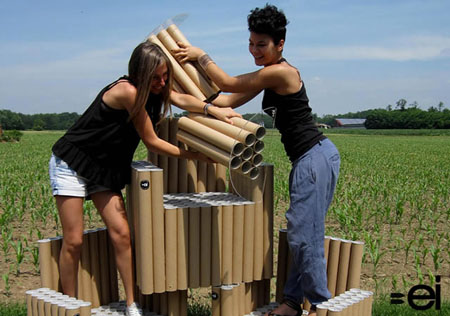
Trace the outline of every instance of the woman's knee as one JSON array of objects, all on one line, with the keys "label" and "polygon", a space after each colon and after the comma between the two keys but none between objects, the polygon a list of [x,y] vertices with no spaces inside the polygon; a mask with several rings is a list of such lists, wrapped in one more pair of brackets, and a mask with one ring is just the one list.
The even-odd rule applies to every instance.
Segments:
[{"label": "woman's knee", "polygon": [[111,239],[113,244],[117,247],[121,248],[125,247],[129,247],[131,244],[130,232],[128,226],[124,226],[126,227],[117,227],[113,229],[108,228],[110,231],[110,237]]},{"label": "woman's knee", "polygon": [[81,236],[75,235],[71,235],[69,236],[64,236],[63,239],[63,248],[68,252],[72,254],[79,254],[81,251],[81,249],[83,242],[82,234]]}]

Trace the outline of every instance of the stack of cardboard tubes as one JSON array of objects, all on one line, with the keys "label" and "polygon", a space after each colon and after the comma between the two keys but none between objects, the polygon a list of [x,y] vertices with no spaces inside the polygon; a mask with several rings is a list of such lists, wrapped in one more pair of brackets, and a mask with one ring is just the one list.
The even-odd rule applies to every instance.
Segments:
[{"label": "stack of cardboard tubes", "polygon": [[179,92],[188,93],[201,100],[213,100],[220,92],[219,88],[214,84],[197,63],[188,62],[181,64],[173,57],[172,50],[179,48],[178,41],[190,46],[190,44],[186,38],[181,32],[176,25],[172,24],[166,29],[161,29],[158,34],[153,34],[149,36],[148,40],[157,45],[160,46],[171,62],[174,73],[175,87]]},{"label": "stack of cardboard tubes", "polygon": [[[133,162],[131,183],[126,187],[128,219],[135,256],[135,292],[142,307],[161,315],[187,315],[187,288],[212,287],[212,316],[260,315],[276,307],[278,303],[270,303],[270,280],[273,276],[273,165],[262,163],[264,127],[239,118],[233,118],[233,125],[199,114],[192,114],[179,119],[167,118],[158,123],[157,133],[160,138],[185,149],[193,149],[203,153],[218,163],[207,163],[164,156],[149,152],[148,161]],[[85,304],[75,308],[68,304],[60,315],[72,315],[72,309],[82,315],[108,315],[114,312],[123,312],[125,302],[119,302],[117,271],[112,247],[105,228],[85,231],[78,276],[77,297]],[[206,102],[213,99],[221,92],[196,62],[179,64],[171,54],[171,50],[178,47],[177,41],[191,45],[174,24],[147,38],[161,47],[170,60],[174,70],[174,87],[180,92],[188,93]],[[325,243],[330,291],[334,296],[348,294],[347,290],[357,291],[361,267],[362,243],[326,238]],[[48,289],[54,297],[56,291],[61,291],[59,278],[58,259],[61,246],[61,236],[39,241],[41,280],[43,289],[27,294],[29,301],[28,316],[52,316],[57,314],[44,312],[49,307],[33,297]],[[282,290],[291,261],[284,233],[280,233],[279,259],[277,278],[277,301]],[[348,315],[334,313],[334,309],[343,309],[344,304],[329,306],[332,302],[325,302],[328,315]],[[363,291],[354,295],[368,295]],[[227,180],[227,167],[231,176]]]},{"label": "stack of cardboard tubes", "polygon": [[[105,228],[96,229],[85,231],[83,235],[83,243],[81,251],[81,256],[78,269],[77,298],[82,300],[91,302],[93,308],[109,302],[118,300],[119,295],[118,290],[117,271],[114,258],[112,245],[110,241]],[[61,291],[61,286],[59,280],[59,271],[58,267],[59,255],[62,244],[62,238],[60,237],[38,240],[40,266],[41,284],[43,288],[48,288],[55,291]]]},{"label": "stack of cardboard tubes", "polygon": [[[326,262],[327,271],[328,287],[332,298],[340,295],[351,289],[360,287],[360,278],[364,243],[360,241],[354,241],[325,236],[324,243],[324,254]],[[291,255],[287,241],[287,231],[284,229],[279,229],[279,236],[278,263],[277,274],[276,299],[280,302],[283,298],[283,289],[290,270],[294,263]],[[305,309],[309,309],[310,305],[308,302],[305,302]],[[360,314],[363,315],[371,315],[369,314]]]},{"label": "stack of cardboard tubes", "polygon": [[70,297],[54,290],[47,288],[39,288],[34,290],[30,290],[26,292],[27,314],[29,316],[56,316],[60,315],[69,316],[87,316],[91,315],[91,303],[89,302]]}]

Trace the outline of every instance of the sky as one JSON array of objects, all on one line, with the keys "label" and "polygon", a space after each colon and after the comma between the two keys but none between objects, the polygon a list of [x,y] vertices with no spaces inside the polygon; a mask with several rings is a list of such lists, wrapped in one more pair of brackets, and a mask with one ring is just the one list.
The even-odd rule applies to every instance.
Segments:
[{"label": "sky", "polygon": [[[269,1],[243,0],[215,1],[211,0],[159,1],[144,0],[124,1],[109,0],[43,1],[1,0],[0,5],[0,108],[27,114],[73,112],[82,113],[103,87],[127,72],[127,64],[133,49],[155,29],[169,20],[184,13],[185,18],[178,26],[193,45],[201,47],[231,76],[258,70],[248,50],[247,16],[252,9],[263,6]],[[353,112],[376,108],[385,108],[403,98],[410,104],[416,102],[425,110],[442,102],[446,108],[450,108],[450,0],[281,0],[268,2],[283,10],[289,22],[283,56],[293,65],[299,69],[306,88],[313,112],[319,115]],[[241,113],[256,113],[261,111],[262,93],[237,111]]]}]

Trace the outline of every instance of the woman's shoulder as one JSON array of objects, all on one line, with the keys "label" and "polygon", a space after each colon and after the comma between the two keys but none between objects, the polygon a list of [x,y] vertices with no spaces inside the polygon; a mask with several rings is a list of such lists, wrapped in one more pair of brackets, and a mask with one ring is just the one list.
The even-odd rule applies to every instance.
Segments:
[{"label": "woman's shoulder", "polygon": [[134,105],[135,100],[137,93],[136,87],[127,80],[120,80],[112,87],[107,91],[105,93],[103,97],[103,101],[111,107],[118,109],[128,109],[129,107]]}]

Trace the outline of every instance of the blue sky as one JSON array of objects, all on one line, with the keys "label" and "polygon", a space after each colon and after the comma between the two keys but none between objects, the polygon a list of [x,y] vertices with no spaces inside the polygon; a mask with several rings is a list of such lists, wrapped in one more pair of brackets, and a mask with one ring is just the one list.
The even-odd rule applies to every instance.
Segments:
[{"label": "blue sky", "polygon": [[[38,113],[83,112],[101,88],[127,72],[128,59],[134,47],[146,38],[150,32],[168,19],[181,14],[188,15],[179,27],[192,44],[203,48],[228,73],[234,75],[257,70],[248,51],[248,36],[246,17],[252,8],[264,6],[267,1],[205,1],[139,1],[83,1],[15,1],[0,1],[0,108],[29,114]],[[320,115],[353,112],[373,108],[384,108],[402,98],[410,103],[417,101],[422,110],[441,102],[450,109],[450,1],[416,0],[341,1],[335,0],[281,0],[269,2],[284,10],[289,22],[284,55],[290,63],[299,68],[306,86],[313,111]],[[261,94],[238,111],[242,113],[260,112]]]}]

